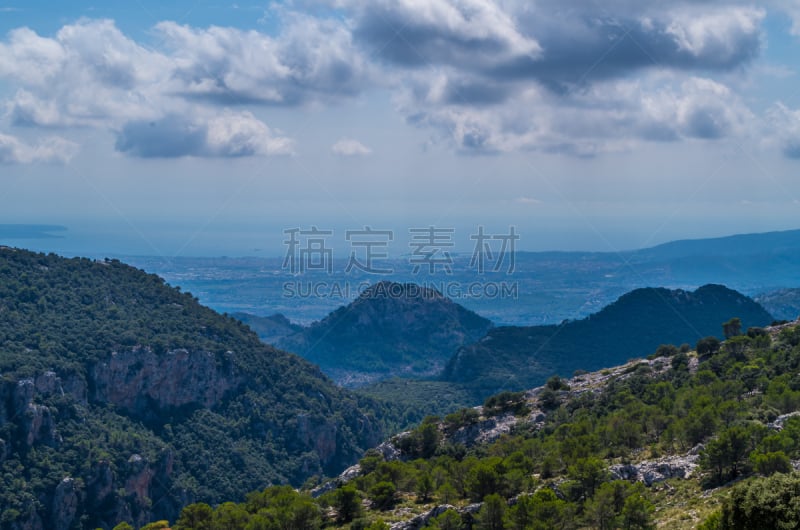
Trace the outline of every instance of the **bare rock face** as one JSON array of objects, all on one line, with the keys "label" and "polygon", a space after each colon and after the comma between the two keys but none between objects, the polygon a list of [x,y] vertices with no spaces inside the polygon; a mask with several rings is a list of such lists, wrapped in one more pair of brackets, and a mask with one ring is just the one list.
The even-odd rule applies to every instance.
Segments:
[{"label": "bare rock face", "polygon": [[125,483],[125,489],[128,493],[133,495],[137,503],[144,504],[148,498],[149,489],[154,473],[145,459],[137,454],[133,454],[128,461],[127,479]]},{"label": "bare rock face", "polygon": [[461,508],[446,504],[436,506],[427,512],[416,516],[408,520],[395,523],[390,526],[391,530],[419,530],[428,526],[431,521],[448,510],[453,510],[463,517],[462,518],[466,517],[470,518],[479,512],[484,503],[474,503]]},{"label": "bare rock face", "polygon": [[467,447],[471,447],[480,444],[490,443],[505,434],[509,433],[519,420],[513,413],[507,413],[502,415],[488,418],[476,423],[459,428],[450,438],[453,443],[461,444]]},{"label": "bare rock face", "polygon": [[439,505],[424,513],[416,516],[409,520],[396,523],[391,526],[391,530],[417,530],[428,526],[429,522],[449,509],[456,510],[458,509],[451,505],[445,504],[443,505]]},{"label": "bare rock face", "polygon": [[79,500],[79,493],[74,479],[68,477],[63,479],[56,489],[53,499],[51,512],[52,526],[53,530],[68,530],[71,526],[78,509]]},{"label": "bare rock face", "polygon": [[[44,443],[48,445],[55,446],[60,442],[60,438],[56,430],[55,419],[49,407],[33,403],[37,392],[34,379],[24,379],[17,382],[5,385],[7,390],[3,393],[6,398],[5,403],[0,403],[0,426],[6,421],[16,423],[21,431],[21,438],[28,447],[38,443]],[[0,455],[1,460],[4,455]]]},{"label": "bare rock face", "polygon": [[635,464],[618,464],[610,466],[609,470],[613,479],[618,479],[643,482],[647,486],[673,478],[685,479],[690,477],[698,466],[699,455],[695,453],[682,456],[674,456],[652,461],[645,461]]},{"label": "bare rock face", "polygon": [[112,403],[123,408],[137,416],[146,419],[160,410],[175,409],[187,406],[207,407],[212,408],[222,400],[226,393],[238,387],[241,381],[232,362],[219,362],[215,355],[209,352],[190,352],[184,349],[172,350],[160,356],[148,348],[136,347],[130,350],[112,353],[109,359],[94,366],[91,373],[94,386],[93,401]]},{"label": "bare rock face", "polygon": [[22,422],[23,429],[26,434],[25,439],[28,446],[32,446],[36,442],[40,442],[54,446],[60,442],[60,438],[55,427],[55,421],[53,415],[48,407],[42,405],[28,404],[22,417]]},{"label": "bare rock face", "polygon": [[307,449],[315,451],[323,463],[327,463],[333,459],[337,451],[337,425],[323,418],[312,418],[304,414],[297,417],[297,438],[303,446]]}]

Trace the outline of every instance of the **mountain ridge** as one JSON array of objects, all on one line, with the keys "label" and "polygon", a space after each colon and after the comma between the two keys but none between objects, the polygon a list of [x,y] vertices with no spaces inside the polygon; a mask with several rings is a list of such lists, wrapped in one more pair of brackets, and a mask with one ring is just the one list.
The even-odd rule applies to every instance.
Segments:
[{"label": "mountain ridge", "polygon": [[644,288],[631,291],[597,313],[576,321],[566,321],[559,325],[519,327],[511,326],[495,328],[479,341],[459,349],[448,363],[442,375],[442,380],[474,386],[483,397],[504,390],[518,390],[539,384],[552,374],[567,376],[577,369],[592,370],[603,364],[617,364],[648,351],[654,351],[660,344],[692,342],[709,335],[721,335],[722,323],[733,317],[740,317],[746,326],[761,326],[769,324],[773,319],[763,308],[749,298],[723,286],[710,284],[691,292],[658,288]]},{"label": "mountain ridge", "polygon": [[425,377],[437,375],[455,348],[482,337],[493,326],[490,321],[461,306],[434,289],[410,283],[383,281],[370,286],[348,305],[340,307],[321,320],[295,334],[286,337],[276,342],[280,348],[297,353],[318,365],[336,381],[346,385],[373,381],[399,375]]}]

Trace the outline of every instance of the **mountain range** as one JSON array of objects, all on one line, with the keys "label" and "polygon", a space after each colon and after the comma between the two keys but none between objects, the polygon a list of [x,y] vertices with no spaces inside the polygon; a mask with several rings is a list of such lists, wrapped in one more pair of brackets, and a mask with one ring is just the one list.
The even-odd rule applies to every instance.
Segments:
[{"label": "mountain range", "polygon": [[662,344],[694,343],[706,336],[722,336],[722,323],[734,317],[741,319],[743,326],[762,326],[772,323],[773,317],[751,299],[721,285],[706,285],[693,292],[660,288],[641,288],[626,294],[599,312],[583,319],[550,326],[510,327],[495,328],[479,341],[461,348],[450,360],[442,375],[443,380],[468,385],[483,397],[505,390],[519,390],[542,384],[549,375],[570,376],[576,369],[593,370],[625,362],[631,358],[654,352]]},{"label": "mountain range", "polygon": [[[662,344],[693,344],[708,335],[724,338],[722,324],[732,318],[740,318],[744,327],[769,325],[774,317],[752,299],[724,286],[709,284],[694,291],[647,288],[633,290],[599,311],[583,319],[545,326],[495,326],[433,290],[407,284],[381,282],[367,289],[351,304],[340,308],[321,321],[277,341],[279,347],[298,354],[317,364],[339,384],[372,383],[365,391],[369,394],[386,398],[395,403],[413,401],[416,407],[426,407],[415,399],[417,395],[442,396],[438,401],[445,407],[430,412],[445,412],[456,404],[467,405],[504,390],[520,390],[541,384],[551,375],[569,376],[578,369],[598,369],[655,351]],[[393,377],[408,379],[428,379],[424,383],[380,382]]]}]

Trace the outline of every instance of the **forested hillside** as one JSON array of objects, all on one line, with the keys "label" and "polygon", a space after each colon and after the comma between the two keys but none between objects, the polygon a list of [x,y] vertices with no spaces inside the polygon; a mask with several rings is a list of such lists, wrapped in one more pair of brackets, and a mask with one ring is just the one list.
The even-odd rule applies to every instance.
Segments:
[{"label": "forested hillside", "polygon": [[652,353],[662,343],[694,343],[700,338],[712,335],[723,337],[722,322],[738,316],[744,326],[763,326],[771,323],[773,317],[751,299],[721,285],[706,285],[693,292],[660,288],[644,288],[631,291],[597,313],[576,321],[566,321],[557,326],[505,327],[493,329],[482,339],[459,350],[448,363],[443,375],[445,381],[461,383],[473,389],[478,396],[483,397],[505,390],[520,390],[541,384],[551,375],[570,376],[576,369],[591,370],[623,363],[632,358]]},{"label": "forested hillside", "polygon": [[283,528],[436,529],[599,529],[700,528],[705,530],[797,528],[800,524],[797,506],[800,476],[792,471],[800,459],[800,322],[785,326],[740,330],[722,344],[708,339],[699,341],[695,351],[666,346],[650,358],[594,373],[583,373],[568,380],[552,377],[544,386],[525,393],[506,393],[489,398],[481,408],[465,409],[444,418],[429,418],[417,428],[368,453],[359,463],[327,486],[303,493],[284,489],[270,489],[250,495],[246,503],[228,503],[215,508],[198,504],[185,509],[173,529],[206,528],[212,529]]},{"label": "forested hillside", "polygon": [[417,285],[382,281],[371,286],[349,305],[341,307],[320,321],[301,331],[277,341],[279,347],[296,353],[317,364],[338,383],[353,387],[394,376],[431,376],[439,374],[452,354],[457,348],[481,338],[493,326],[490,321],[459,305],[435,290]]},{"label": "forested hillside", "polygon": [[288,483],[299,485],[310,476],[336,474],[385,435],[373,412],[376,403],[340,390],[309,362],[261,343],[253,332],[240,322],[201,306],[194,297],[164,284],[163,280],[113,260],[68,259],[3,247],[0,251],[0,525],[4,528],[104,528],[123,520],[139,524],[154,518],[174,518],[189,501],[219,502],[244,498],[245,493],[271,484]]}]

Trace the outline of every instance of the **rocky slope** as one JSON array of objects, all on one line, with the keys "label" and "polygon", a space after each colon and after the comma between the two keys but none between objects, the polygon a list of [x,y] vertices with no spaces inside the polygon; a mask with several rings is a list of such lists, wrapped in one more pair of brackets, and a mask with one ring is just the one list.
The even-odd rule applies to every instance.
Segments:
[{"label": "rocky slope", "polygon": [[786,288],[759,294],[753,299],[761,305],[772,314],[775,318],[783,320],[795,320],[800,314],[800,288]]},{"label": "rocky slope", "polygon": [[427,376],[438,374],[456,349],[481,337],[491,328],[491,322],[455,303],[434,290],[411,284],[380,282],[367,289],[352,303],[335,311],[321,321],[298,333],[282,339],[277,343],[279,347],[296,353],[317,364],[336,381],[347,386],[356,386],[392,376]]},{"label": "rocky slope", "polygon": [[702,337],[722,334],[721,324],[733,317],[740,317],[744,327],[769,325],[773,319],[769,313],[748,297],[720,285],[706,285],[692,292],[659,288],[638,289],[626,294],[599,312],[581,320],[565,322],[558,326],[507,327],[495,328],[479,341],[461,348],[449,361],[442,378],[447,381],[462,383],[474,388],[479,396],[486,396],[505,390],[520,390],[540,384],[552,374],[567,376],[577,369],[592,370],[621,363],[647,352],[653,352],[661,344],[694,343]]},{"label": "rocky slope", "polygon": [[316,368],[300,358],[265,345],[245,325],[200,306],[192,296],[166,286],[160,279],[115,261],[91,262],[4,248],[0,250],[0,523],[3,529],[108,528],[123,520],[139,525],[154,519],[176,519],[181,507],[194,500],[214,503],[243,497],[245,493],[274,483],[302,483],[308,476],[338,473],[383,437],[383,430],[363,400],[338,389]]}]

